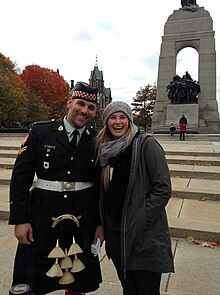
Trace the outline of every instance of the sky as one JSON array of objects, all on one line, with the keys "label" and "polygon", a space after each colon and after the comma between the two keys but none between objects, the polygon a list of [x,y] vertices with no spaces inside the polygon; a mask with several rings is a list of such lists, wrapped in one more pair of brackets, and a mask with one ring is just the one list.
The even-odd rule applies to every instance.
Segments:
[{"label": "sky", "polygon": [[[21,71],[28,65],[34,64],[57,71],[57,68],[63,77],[70,85],[70,80],[88,82],[91,71],[94,67],[97,58],[99,69],[103,71],[105,87],[111,87],[113,100],[122,100],[131,103],[137,91],[148,84],[153,85],[157,80],[160,49],[165,23],[170,15],[181,6],[181,0],[157,1],[137,0],[133,1],[129,0],[78,0],[1,0],[0,5],[1,10],[0,25],[0,52],[14,62]],[[213,21],[216,42],[217,72],[217,98],[220,109],[220,60],[219,56],[220,44],[220,20],[217,7],[218,0],[197,0],[197,4],[209,11]],[[198,80],[198,53],[193,49],[188,48],[180,52],[178,59],[177,73],[181,76],[188,70],[194,80]]]}]

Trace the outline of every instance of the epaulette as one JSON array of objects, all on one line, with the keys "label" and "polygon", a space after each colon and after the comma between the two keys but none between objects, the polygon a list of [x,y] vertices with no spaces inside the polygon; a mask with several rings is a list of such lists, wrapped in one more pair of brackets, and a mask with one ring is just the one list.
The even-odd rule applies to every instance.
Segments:
[{"label": "epaulette", "polygon": [[55,122],[55,119],[51,119],[53,120],[44,121],[40,121],[34,122],[34,125],[47,124]]}]

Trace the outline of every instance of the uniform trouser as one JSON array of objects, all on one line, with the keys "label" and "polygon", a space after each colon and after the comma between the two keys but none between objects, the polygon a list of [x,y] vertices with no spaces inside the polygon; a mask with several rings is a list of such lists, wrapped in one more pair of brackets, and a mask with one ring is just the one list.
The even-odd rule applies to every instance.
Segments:
[{"label": "uniform trouser", "polygon": [[110,230],[106,230],[106,251],[107,255],[112,261],[115,267],[120,281],[122,286],[124,295],[160,295],[160,291],[161,273],[157,273],[145,270],[127,270],[125,278],[124,279],[124,274],[121,267],[120,242],[120,232]]}]

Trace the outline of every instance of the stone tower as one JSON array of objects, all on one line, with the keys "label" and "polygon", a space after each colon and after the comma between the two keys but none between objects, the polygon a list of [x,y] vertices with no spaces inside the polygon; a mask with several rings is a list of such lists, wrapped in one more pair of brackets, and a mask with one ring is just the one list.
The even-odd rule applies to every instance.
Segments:
[{"label": "stone tower", "polygon": [[[152,132],[159,132],[168,126],[169,121],[169,117],[172,112],[177,117],[184,113],[188,118],[190,127],[190,121],[193,122],[192,129],[201,133],[219,133],[219,118],[218,107],[216,97],[216,58],[215,43],[213,27],[213,21],[208,11],[205,10],[203,6],[196,11],[191,11],[182,9],[176,10],[169,16],[164,28],[164,34],[162,40],[159,63],[157,86],[157,94],[152,123]],[[182,49],[187,47],[191,47],[197,50],[199,56],[198,79],[201,89],[198,100],[198,105],[179,105],[174,109],[167,96],[166,87],[176,73],[176,61],[177,55]]]},{"label": "stone tower", "polygon": [[98,65],[97,58],[96,56],[96,61],[94,67],[95,68],[91,71],[90,76],[89,82],[92,87],[98,88],[98,103],[100,108],[102,109],[106,107],[112,100],[111,94],[111,90],[110,88],[106,88],[104,84],[103,74],[103,70],[99,70]]}]

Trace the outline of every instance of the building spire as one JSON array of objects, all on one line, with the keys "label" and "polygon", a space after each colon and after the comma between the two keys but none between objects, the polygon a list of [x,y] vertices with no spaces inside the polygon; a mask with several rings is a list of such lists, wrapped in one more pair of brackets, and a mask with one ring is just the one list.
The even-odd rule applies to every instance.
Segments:
[{"label": "building spire", "polygon": [[95,67],[98,67],[97,54],[96,56]]}]

